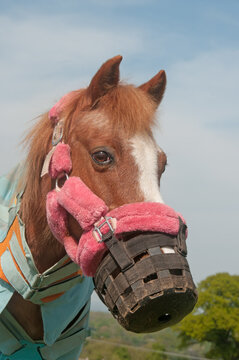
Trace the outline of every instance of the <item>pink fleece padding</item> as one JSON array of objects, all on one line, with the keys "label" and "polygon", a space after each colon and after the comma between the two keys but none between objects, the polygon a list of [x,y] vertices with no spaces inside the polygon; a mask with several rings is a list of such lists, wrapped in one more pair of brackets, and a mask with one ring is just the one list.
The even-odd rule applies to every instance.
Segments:
[{"label": "pink fleece padding", "polygon": [[49,226],[53,234],[57,240],[63,244],[65,248],[67,253],[72,260],[76,262],[76,258],[77,248],[78,245],[76,241],[73,237],[69,235],[68,226],[68,215],[66,211],[58,202],[57,196],[58,194],[56,190],[53,190],[47,194],[47,218]]},{"label": "pink fleece padding", "polygon": [[[155,231],[164,232],[172,235],[176,235],[179,229],[178,214],[170,207],[166,205],[161,203],[151,202],[143,202],[139,203],[133,203],[124,205],[109,212],[107,215],[117,219],[117,224],[116,235],[126,231],[131,232],[129,231],[140,230],[142,226],[146,231]],[[175,219],[177,220],[175,223]]]},{"label": "pink fleece padding", "polygon": [[65,183],[61,190],[58,194],[58,200],[59,204],[63,207],[76,219],[83,230],[87,230],[91,228],[95,222],[99,220],[103,215],[104,217],[108,210],[108,208],[103,200],[98,197],[85,185],[79,177],[70,177]]},{"label": "pink fleece padding", "polygon": [[[172,235],[177,235],[179,230],[179,214],[165,204],[151,202],[127,204],[108,212],[108,209],[103,200],[98,197],[77,177],[70,177],[65,183],[60,191],[53,191],[48,194],[47,201],[47,219],[52,232],[57,239],[64,244],[66,251],[73,261],[79,264],[84,274],[90,276],[94,275],[107,248],[103,242],[98,242],[93,234],[94,228],[94,224],[101,225],[104,221],[104,216],[113,217],[116,221],[115,235],[128,232],[137,231],[148,231],[161,232]],[[70,213],[78,222],[82,229],[83,233],[78,243],[68,234],[67,214],[66,212]],[[108,233],[108,225],[103,225],[101,229],[102,234]]]},{"label": "pink fleece padding", "polygon": [[72,168],[72,163],[70,153],[70,148],[68,144],[60,143],[58,144],[57,144],[56,148],[51,158],[49,166],[49,173],[52,178],[55,179],[64,174],[65,173],[69,174]]},{"label": "pink fleece padding", "polygon": [[56,123],[58,121],[63,108],[63,105],[67,98],[68,98],[69,94],[66,94],[51,108],[48,114],[49,119],[54,122]]},{"label": "pink fleece padding", "polygon": [[[47,218],[49,226],[55,238],[63,244],[67,253],[72,260],[77,263],[76,257],[78,246],[77,241],[78,240],[69,235],[67,214],[67,210],[78,222],[82,229],[86,231],[92,229],[95,222],[102,218],[107,213],[108,209],[104,202],[99,198],[82,182],[80,178],[74,177],[70,177],[65,183],[60,191],[53,190],[48,193],[46,202],[47,208]],[[99,263],[106,249],[105,243],[99,243],[95,240],[91,245],[90,251],[94,255],[94,259]]]},{"label": "pink fleece padding", "polygon": [[59,121],[62,110],[63,111],[65,106],[72,97],[73,97],[75,93],[76,92],[72,91],[63,96],[50,110],[48,114],[48,118],[55,124]]},{"label": "pink fleece padding", "polygon": [[[127,204],[121,207],[114,209],[106,215],[117,219],[117,226],[115,232],[116,236],[122,233],[137,231],[148,231],[161,232],[172,235],[177,235],[179,228],[178,214],[173,209],[166,205],[159,203],[136,203],[132,204]],[[102,252],[101,257],[98,261],[99,255],[91,251],[92,250],[96,241],[91,228],[89,231],[85,231],[81,237],[79,245],[77,249],[76,260],[77,263],[81,264],[82,271],[89,276],[94,276],[96,270],[102,258],[103,254]],[[102,234],[106,234],[109,229],[107,225],[103,225],[101,229]]]}]

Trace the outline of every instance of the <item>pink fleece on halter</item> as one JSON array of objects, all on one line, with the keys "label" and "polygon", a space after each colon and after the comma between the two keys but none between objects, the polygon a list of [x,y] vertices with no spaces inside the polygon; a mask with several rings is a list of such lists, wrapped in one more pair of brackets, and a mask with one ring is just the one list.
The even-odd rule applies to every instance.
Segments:
[{"label": "pink fleece on halter", "polygon": [[70,92],[69,94],[64,95],[51,109],[48,114],[49,119],[53,122],[56,123],[60,120],[59,119],[61,113],[63,109],[63,105],[66,101],[69,96]]},{"label": "pink fleece on halter", "polygon": [[76,95],[78,94],[74,91],[72,91],[61,97],[61,98],[50,110],[48,114],[49,119],[55,124],[59,121],[60,117],[61,114],[67,104],[70,100],[74,98],[74,95],[78,96]]},{"label": "pink fleece on halter", "polygon": [[60,143],[58,143],[54,152],[51,157],[48,170],[50,176],[54,179],[58,178],[63,175],[65,174],[63,173],[69,174],[72,169],[72,163],[70,153],[70,148],[68,144]]},{"label": "pink fleece on halter", "polygon": [[[103,200],[98,197],[83,183],[79,177],[70,177],[59,191],[55,190],[51,191],[47,197],[47,215],[48,223],[53,234],[64,246],[71,259],[79,265],[85,275],[94,276],[96,270],[100,263],[104,254],[107,250],[106,246],[99,238],[97,233],[94,229],[95,224],[99,225],[105,222],[104,216],[113,218],[112,224],[116,236],[122,233],[134,231],[148,231],[161,232],[173,235],[177,235],[179,228],[179,222],[178,215],[173,209],[166,205],[159,203],[139,203],[127,204],[108,212],[108,209]],[[74,239],[69,233],[67,213],[70,213],[78,222],[83,232],[80,239]],[[109,231],[108,225],[106,224],[100,229],[103,235]]]}]

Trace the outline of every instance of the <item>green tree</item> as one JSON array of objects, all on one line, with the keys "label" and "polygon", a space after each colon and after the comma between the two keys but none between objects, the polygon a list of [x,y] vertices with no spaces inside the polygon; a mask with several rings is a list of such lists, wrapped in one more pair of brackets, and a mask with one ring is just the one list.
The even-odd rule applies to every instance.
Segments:
[{"label": "green tree", "polygon": [[206,342],[210,344],[210,348],[205,355],[210,358],[215,358],[226,360],[239,360],[239,276],[226,273],[219,273],[208,277],[199,284],[198,288],[199,298],[198,303],[193,312],[182,321],[177,327],[181,341],[181,347],[185,347],[196,342]]}]

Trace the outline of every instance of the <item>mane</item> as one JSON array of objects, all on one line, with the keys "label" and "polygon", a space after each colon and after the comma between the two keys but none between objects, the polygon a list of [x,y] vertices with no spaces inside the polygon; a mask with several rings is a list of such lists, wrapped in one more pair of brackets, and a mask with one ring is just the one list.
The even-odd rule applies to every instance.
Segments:
[{"label": "mane", "polygon": [[[48,113],[45,113],[37,119],[37,123],[32,128],[26,136],[23,142],[24,146],[28,148],[28,154],[26,160],[26,167],[25,171],[26,185],[21,211],[26,218],[34,216],[41,224],[45,224],[46,228],[48,229],[46,222],[45,209],[45,198],[42,197],[40,184],[41,178],[41,172],[46,155],[50,151],[53,132],[54,128],[54,124],[49,120]],[[66,139],[69,133],[73,114],[78,106],[81,107],[86,107],[87,96],[84,96],[85,90],[79,90],[74,92],[73,96],[68,101],[65,107],[63,115],[66,119],[64,126],[64,141]],[[44,186],[49,188],[50,179],[46,177],[48,179],[41,179],[45,182]]]}]

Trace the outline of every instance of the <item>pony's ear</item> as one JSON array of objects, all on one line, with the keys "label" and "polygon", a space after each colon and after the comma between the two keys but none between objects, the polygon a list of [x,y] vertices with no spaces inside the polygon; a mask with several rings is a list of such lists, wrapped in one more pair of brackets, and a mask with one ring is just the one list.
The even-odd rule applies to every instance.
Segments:
[{"label": "pony's ear", "polygon": [[122,56],[118,55],[110,59],[104,63],[92,79],[90,84],[88,88],[88,92],[91,97],[93,105],[100,97],[101,97],[107,93],[105,92],[107,92],[114,87],[116,87],[119,81],[119,67],[120,63],[122,60]]},{"label": "pony's ear", "polygon": [[148,93],[155,103],[156,103],[157,107],[160,103],[163,97],[164,92],[166,87],[166,75],[164,70],[162,70],[157,74],[152,78],[152,79],[145,83],[140,86],[139,88]]}]

